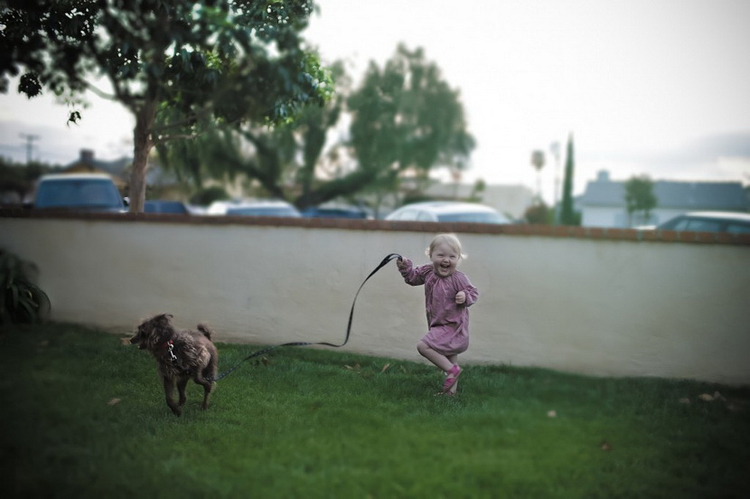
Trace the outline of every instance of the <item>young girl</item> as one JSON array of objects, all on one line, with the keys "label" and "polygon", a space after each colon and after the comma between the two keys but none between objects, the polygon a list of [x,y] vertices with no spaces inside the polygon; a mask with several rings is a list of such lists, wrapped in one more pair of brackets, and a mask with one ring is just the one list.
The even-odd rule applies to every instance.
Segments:
[{"label": "young girl", "polygon": [[434,238],[426,252],[432,263],[414,268],[408,258],[397,259],[397,266],[406,283],[413,286],[424,285],[428,332],[419,342],[417,349],[420,354],[446,373],[446,377],[441,394],[455,395],[457,388],[457,382],[462,370],[457,363],[457,355],[468,349],[469,339],[469,316],[468,307],[478,300],[478,290],[472,285],[465,274],[457,270],[458,263],[466,257],[462,252],[461,243],[454,234],[440,234]]}]

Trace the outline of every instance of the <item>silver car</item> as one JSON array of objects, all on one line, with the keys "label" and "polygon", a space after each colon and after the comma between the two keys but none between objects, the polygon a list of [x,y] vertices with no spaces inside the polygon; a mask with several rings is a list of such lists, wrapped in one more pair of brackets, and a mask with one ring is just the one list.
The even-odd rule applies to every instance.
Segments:
[{"label": "silver car", "polygon": [[236,201],[218,201],[209,206],[207,213],[209,215],[248,216],[289,217],[297,218],[301,217],[300,212],[292,205],[286,201],[278,200],[238,200]]},{"label": "silver car", "polygon": [[712,232],[745,233],[750,233],[750,213],[732,212],[691,212],[680,215],[669,220],[656,227],[659,230]]},{"label": "silver car", "polygon": [[396,210],[387,216],[385,220],[402,221],[451,222],[463,222],[493,224],[507,224],[511,221],[489,206],[473,203],[446,201],[432,201],[406,205]]}]

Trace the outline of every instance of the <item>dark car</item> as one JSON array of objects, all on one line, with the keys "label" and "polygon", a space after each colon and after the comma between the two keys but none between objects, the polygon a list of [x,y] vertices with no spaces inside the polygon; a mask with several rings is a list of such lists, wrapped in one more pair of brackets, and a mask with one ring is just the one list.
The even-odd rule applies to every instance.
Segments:
[{"label": "dark car", "polygon": [[750,213],[732,212],[689,212],[671,219],[656,227],[657,230],[689,231],[710,232],[750,233]]},{"label": "dark car", "polygon": [[302,216],[313,218],[336,218],[359,219],[370,219],[374,217],[365,209],[357,206],[341,205],[320,205],[322,206],[309,207],[302,211]]},{"label": "dark car", "polygon": [[127,211],[125,203],[113,181],[107,174],[50,174],[41,177],[36,188],[32,205],[33,209],[60,209],[80,211],[90,211],[123,212]]},{"label": "dark car", "polygon": [[144,208],[144,212],[149,213],[172,214],[190,214],[190,212],[185,204],[179,201],[163,200],[151,200],[145,201]]}]

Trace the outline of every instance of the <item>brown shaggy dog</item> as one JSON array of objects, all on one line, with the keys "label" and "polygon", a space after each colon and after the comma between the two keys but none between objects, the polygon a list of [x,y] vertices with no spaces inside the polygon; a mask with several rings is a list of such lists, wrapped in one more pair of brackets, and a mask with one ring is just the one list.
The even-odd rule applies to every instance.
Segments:
[{"label": "brown shaggy dog", "polygon": [[[198,331],[174,329],[170,321],[174,317],[170,314],[160,314],[144,321],[138,328],[136,333],[130,340],[130,344],[138,344],[140,349],[148,349],[157,361],[158,371],[162,379],[167,404],[175,415],[181,416],[181,407],[186,401],[185,389],[188,381],[192,378],[196,383],[204,386],[204,398],[202,408],[206,410],[213,385],[218,363],[218,352],[211,340],[212,331],[205,325],[201,324],[197,326]],[[175,381],[179,392],[179,402],[173,401],[173,394]]]}]

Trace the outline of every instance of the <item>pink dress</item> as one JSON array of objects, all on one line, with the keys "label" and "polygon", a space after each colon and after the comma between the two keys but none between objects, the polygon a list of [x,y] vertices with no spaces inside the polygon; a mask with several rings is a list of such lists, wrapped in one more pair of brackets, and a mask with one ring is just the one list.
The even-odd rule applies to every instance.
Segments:
[{"label": "pink dress", "polygon": [[[404,257],[405,268],[400,271],[406,283],[415,286],[424,284],[425,288],[425,302],[428,327],[428,333],[421,339],[431,348],[444,355],[452,355],[461,353],[467,350],[469,343],[469,314],[468,307],[476,302],[478,298],[478,291],[470,282],[464,273],[457,271],[447,277],[441,277],[434,272],[433,264],[428,264],[414,268],[411,261]],[[465,291],[466,299],[464,304],[459,305],[455,303],[455,296],[460,291]]]}]

